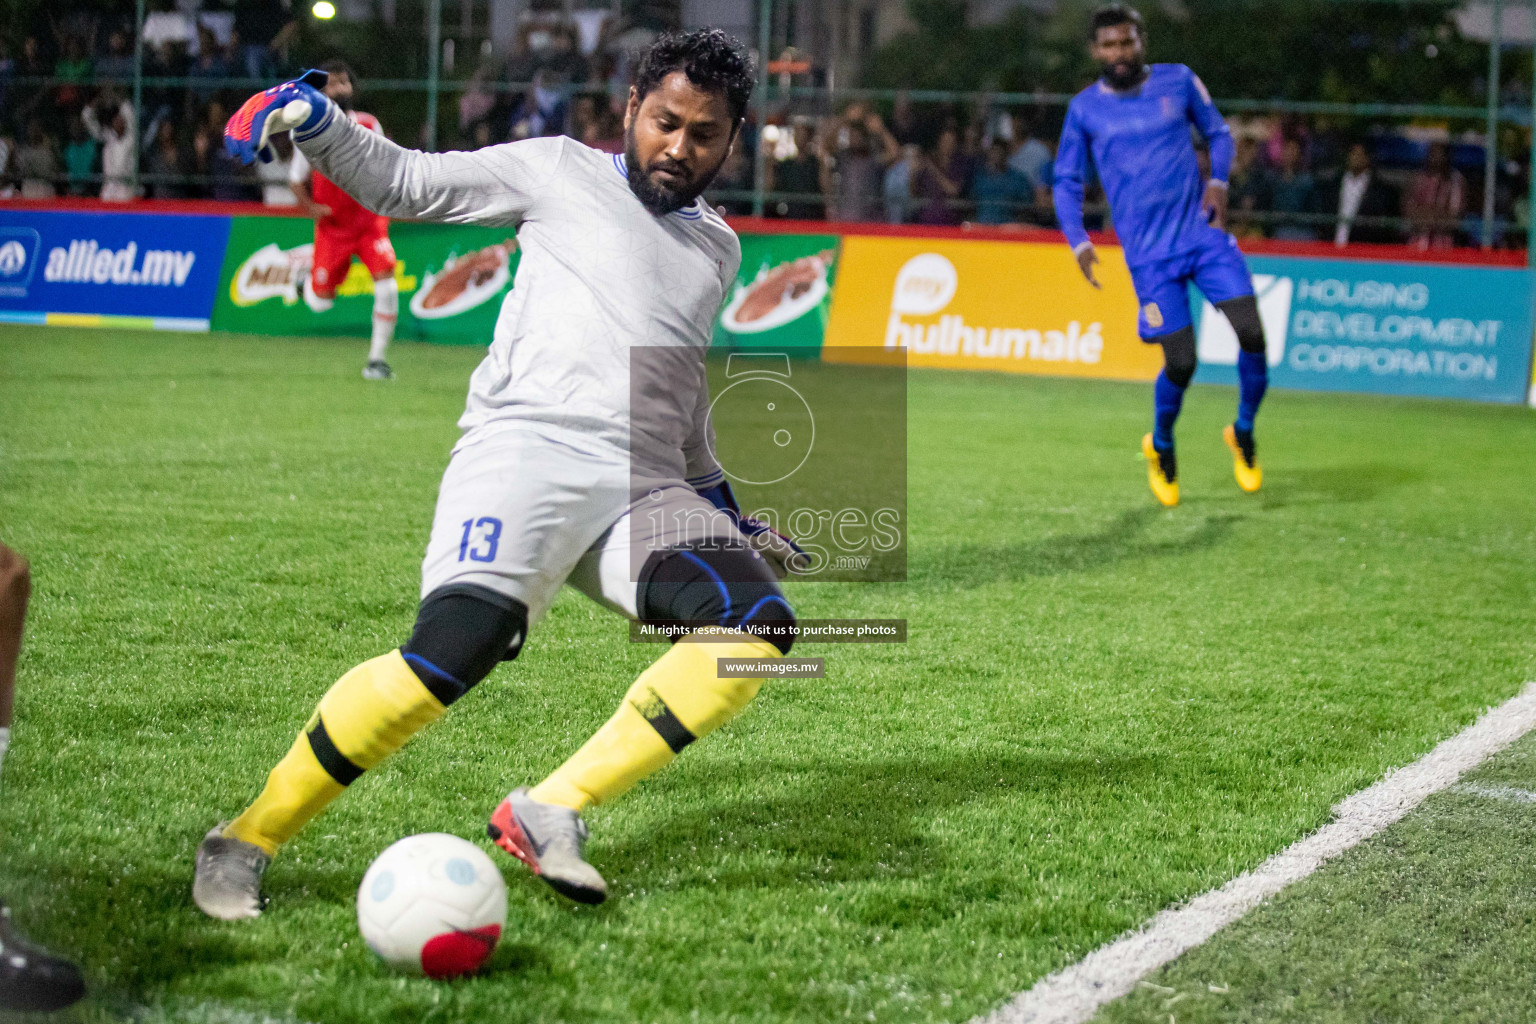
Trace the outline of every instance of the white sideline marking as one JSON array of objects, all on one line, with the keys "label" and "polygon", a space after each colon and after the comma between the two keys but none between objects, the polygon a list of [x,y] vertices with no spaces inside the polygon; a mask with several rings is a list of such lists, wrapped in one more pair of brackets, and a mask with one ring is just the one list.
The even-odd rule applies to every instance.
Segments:
[{"label": "white sideline marking", "polygon": [[1084,959],[1046,977],[988,1016],[977,1018],[973,1024],[1082,1024],[1092,1018],[1101,1006],[1130,992],[1143,976],[1203,942],[1267,898],[1402,818],[1430,795],[1453,786],[1464,773],[1536,727],[1536,682],[1531,682],[1514,698],[1489,710],[1466,729],[1440,743],[1420,760],[1386,775],[1377,783],[1348,797],[1334,807],[1335,820],[1219,888],[1202,894],[1183,906],[1163,910],[1142,927],[1088,954]]},{"label": "white sideline marking", "polygon": [[1455,787],[1454,792],[1491,799],[1525,803],[1536,803],[1536,792],[1519,788],[1504,786],[1486,786],[1474,784],[1465,784]]}]

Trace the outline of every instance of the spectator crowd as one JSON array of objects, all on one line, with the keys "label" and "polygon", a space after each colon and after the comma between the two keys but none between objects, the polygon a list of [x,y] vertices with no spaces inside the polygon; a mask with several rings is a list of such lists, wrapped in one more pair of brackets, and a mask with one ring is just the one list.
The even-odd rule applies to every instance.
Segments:
[{"label": "spectator crowd", "polygon": [[[1052,193],[1055,130],[1044,108],[990,112],[965,120],[943,110],[914,114],[913,105],[898,97],[887,120],[865,102],[850,103],[838,117],[789,117],[763,131],[767,216],[908,224],[1055,227]],[[1455,144],[1444,130],[1353,135],[1312,130],[1302,119],[1233,119],[1236,153],[1229,176],[1229,227],[1241,237],[1335,243],[1405,243],[1424,250],[1478,244],[1482,228],[1483,150],[1479,140]],[[1496,241],[1522,245],[1529,215],[1525,161],[1509,161],[1497,168],[1495,201]],[[749,212],[751,183],[732,182],[736,189],[717,188],[731,212]],[[1100,191],[1089,190],[1090,227],[1111,228]],[[1208,154],[1197,144],[1203,175],[1210,175]]]},{"label": "spectator crowd", "polygon": [[256,198],[261,184],[227,157],[222,146],[222,129],[231,105],[250,90],[225,81],[232,78],[270,78],[286,67],[296,27],[289,0],[236,0],[208,11],[163,3],[145,19],[142,106],[136,111],[131,101],[135,67],[133,9],[110,13],[82,8],[40,12],[47,29],[10,38],[0,31],[0,194],[41,200],[62,196],[98,196],[104,200],[199,197],[236,200]]},{"label": "spectator crowd", "polygon": [[[255,85],[294,71],[299,60],[297,20],[290,0],[154,0],[143,29],[145,82],[138,112],[129,100],[134,76],[133,16],[76,10],[49,16],[46,30],[9,38],[0,30],[0,197],[204,198],[292,205],[285,160],[244,169],[225,154],[220,136],[229,112]],[[814,220],[1051,228],[1054,145],[1062,110],[1048,106],[966,109],[912,103],[899,94],[889,106],[856,100],[833,116],[776,111],[760,126],[754,107],[740,142],[714,184],[710,198],[732,214],[751,213],[760,170],[767,216]],[[1482,148],[1471,140],[1457,145],[1445,130],[1348,135],[1292,118],[1233,118],[1236,152],[1230,175],[1230,228],[1240,236],[1310,241],[1407,243],[1426,250],[1477,243],[1481,232]],[[568,12],[536,2],[523,16],[511,45],[498,56],[488,42],[466,78],[449,83],[442,135],[447,147],[472,148],[534,136],[565,134],[603,151],[620,152],[631,59],[656,33],[605,10]],[[1526,165],[1511,162],[1498,168],[1495,207],[1500,243],[1524,244]],[[1090,226],[1110,227],[1101,197],[1089,192]],[[386,119],[412,145],[425,141]]]}]

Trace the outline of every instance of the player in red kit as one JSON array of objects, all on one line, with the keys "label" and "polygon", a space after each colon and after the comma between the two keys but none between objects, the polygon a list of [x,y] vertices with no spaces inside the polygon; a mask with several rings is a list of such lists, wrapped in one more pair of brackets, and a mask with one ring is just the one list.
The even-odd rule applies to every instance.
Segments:
[{"label": "player in red kit", "polygon": [[[373,278],[374,305],[370,351],[362,376],[371,380],[391,379],[394,373],[384,358],[395,332],[398,310],[398,287],[394,277],[396,257],[388,235],[388,219],[372,213],[327,178],[312,170],[304,155],[295,148],[289,182],[302,207],[316,222],[312,269],[303,286],[304,300],[318,314],[331,309],[339,284],[344,280],[354,256],[367,268]],[[352,109],[354,90],[352,70],[342,61],[331,61],[321,68],[330,74],[323,91],[354,123],[383,135],[375,116]]]}]

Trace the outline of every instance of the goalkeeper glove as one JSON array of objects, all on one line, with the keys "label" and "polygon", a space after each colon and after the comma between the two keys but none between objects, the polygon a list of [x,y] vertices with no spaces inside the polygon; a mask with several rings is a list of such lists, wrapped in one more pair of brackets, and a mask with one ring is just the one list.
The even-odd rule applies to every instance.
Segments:
[{"label": "goalkeeper glove", "polygon": [[317,127],[329,112],[330,102],[320,91],[329,79],[326,71],[308,70],[299,78],[268,89],[248,99],[227,122],[224,133],[226,151],[242,163],[248,164],[259,158],[264,164],[273,160],[270,137],[293,129],[308,130]]},{"label": "goalkeeper glove", "polygon": [[728,483],[722,480],[719,484],[697,492],[718,509],[730,515],[750,547],[766,559],[778,579],[782,580],[792,572],[804,572],[812,566],[812,557],[794,541],[755,518],[743,515]]}]

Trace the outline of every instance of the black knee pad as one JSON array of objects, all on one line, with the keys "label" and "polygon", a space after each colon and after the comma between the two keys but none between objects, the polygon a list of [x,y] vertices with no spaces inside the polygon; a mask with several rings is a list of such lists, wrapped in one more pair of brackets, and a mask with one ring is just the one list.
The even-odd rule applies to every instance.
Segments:
[{"label": "black knee pad", "polygon": [[794,614],[774,575],[761,556],[743,546],[698,545],[652,553],[639,575],[638,608],[642,623],[684,627],[719,626],[749,633],[770,643],[787,655],[793,643]]},{"label": "black knee pad", "polygon": [[1255,296],[1245,296],[1222,302],[1217,307],[1226,317],[1233,328],[1242,351],[1262,354],[1266,351],[1265,336]]},{"label": "black knee pad", "polygon": [[1187,387],[1193,378],[1197,365],[1195,333],[1193,327],[1186,327],[1157,339],[1164,351],[1165,359],[1164,371],[1169,380],[1181,388]]},{"label": "black knee pad", "polygon": [[527,635],[527,608],[520,601],[472,584],[453,584],[431,592],[421,603],[412,636],[401,649],[403,657],[422,682],[444,705],[451,704],[488,675],[499,661],[515,659]]}]

